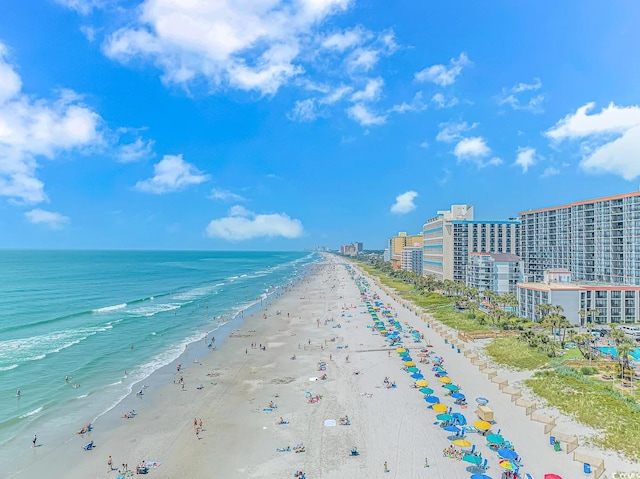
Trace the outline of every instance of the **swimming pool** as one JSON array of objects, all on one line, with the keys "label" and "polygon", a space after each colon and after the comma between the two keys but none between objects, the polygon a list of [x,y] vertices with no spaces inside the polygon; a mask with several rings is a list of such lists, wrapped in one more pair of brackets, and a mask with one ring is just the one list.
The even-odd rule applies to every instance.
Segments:
[{"label": "swimming pool", "polygon": [[[617,353],[615,348],[613,347],[597,347],[598,350],[607,355],[612,355],[613,357],[617,357]],[[636,348],[629,354],[636,360],[640,360],[640,348]]]}]

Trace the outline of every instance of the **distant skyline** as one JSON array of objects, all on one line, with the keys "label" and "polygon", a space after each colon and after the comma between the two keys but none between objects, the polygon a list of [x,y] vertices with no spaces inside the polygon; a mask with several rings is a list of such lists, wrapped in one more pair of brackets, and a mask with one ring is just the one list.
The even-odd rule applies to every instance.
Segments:
[{"label": "distant skyline", "polygon": [[11,3],[0,17],[0,248],[79,249],[293,250],[363,241],[365,249],[383,249],[387,238],[400,232],[417,233],[428,218],[453,204],[473,203],[477,219],[507,220],[522,211],[637,190],[640,186],[640,64],[636,51],[640,41],[640,4],[629,0],[606,4],[596,0],[515,4],[495,0],[447,2],[344,0],[199,1],[161,0],[43,0]]}]

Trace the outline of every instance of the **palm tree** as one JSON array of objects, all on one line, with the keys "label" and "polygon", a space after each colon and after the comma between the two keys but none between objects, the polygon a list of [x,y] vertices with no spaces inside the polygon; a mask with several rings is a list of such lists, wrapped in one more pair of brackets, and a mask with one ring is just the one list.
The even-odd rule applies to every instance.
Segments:
[{"label": "palm tree", "polygon": [[565,338],[566,333],[569,328],[571,328],[572,325],[567,319],[564,315],[559,315],[559,319],[557,325],[559,332],[561,336],[561,343],[563,348],[564,348]]},{"label": "palm tree", "polygon": [[545,303],[536,306],[535,310],[536,314],[540,316],[541,317],[538,318],[540,322],[550,311],[551,309],[551,304]]},{"label": "palm tree", "polygon": [[623,380],[625,377],[625,369],[631,369],[629,362],[629,354],[635,349],[635,345],[631,339],[625,337],[621,342],[617,344],[616,348],[618,359],[621,369],[621,376]]},{"label": "palm tree", "polygon": [[587,314],[587,310],[582,308],[578,310],[578,314],[580,321],[580,326],[582,327],[586,326],[585,325]]},{"label": "palm tree", "polygon": [[579,333],[574,335],[573,339],[575,342],[580,352],[585,359],[591,360],[592,355],[591,340],[591,335],[588,333]]}]

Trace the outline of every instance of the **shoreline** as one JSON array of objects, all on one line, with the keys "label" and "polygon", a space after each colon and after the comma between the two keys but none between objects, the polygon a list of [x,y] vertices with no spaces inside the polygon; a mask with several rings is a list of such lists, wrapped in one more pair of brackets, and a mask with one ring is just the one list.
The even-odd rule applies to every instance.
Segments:
[{"label": "shoreline", "polygon": [[[79,419],[78,423],[71,426],[67,435],[60,436],[61,442],[52,448],[47,447],[47,451],[36,460],[46,462],[60,447],[64,447],[81,439],[86,439],[83,444],[89,442],[99,434],[106,434],[112,432],[120,426],[120,409],[124,412],[141,409],[151,409],[154,405],[153,390],[164,385],[168,379],[173,378],[176,365],[182,362],[186,364],[190,353],[195,352],[197,357],[206,357],[217,347],[223,344],[237,327],[241,325],[246,315],[255,314],[265,310],[279,297],[300,280],[305,277],[318,261],[304,264],[302,270],[298,276],[291,278],[285,283],[274,287],[256,299],[232,307],[230,312],[214,317],[199,338],[187,342],[184,349],[175,358],[151,371],[145,376],[131,383],[127,393],[94,417],[91,421]],[[6,471],[7,477],[21,477],[34,466],[32,459],[24,463],[19,469]],[[90,431],[82,435],[73,433],[87,423],[93,426]],[[215,347],[210,348],[202,341],[205,337],[210,339],[215,337]],[[140,401],[145,395],[149,398],[143,406]],[[39,442],[47,439],[39,434],[38,438]],[[141,390],[146,393],[139,397],[136,393]],[[210,328],[218,323],[216,328]]]}]

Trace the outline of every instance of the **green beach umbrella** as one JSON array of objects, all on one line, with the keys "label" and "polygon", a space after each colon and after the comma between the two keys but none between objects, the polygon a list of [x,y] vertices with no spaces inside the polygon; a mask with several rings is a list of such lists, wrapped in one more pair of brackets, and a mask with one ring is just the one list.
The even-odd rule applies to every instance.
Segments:
[{"label": "green beach umbrella", "polygon": [[505,440],[501,435],[497,434],[489,434],[486,439],[489,443],[499,445],[504,444]]},{"label": "green beach umbrella", "polygon": [[452,384],[447,384],[443,387],[451,391],[457,391],[459,389],[456,385]]},{"label": "green beach umbrella", "polygon": [[439,421],[450,421],[452,418],[452,416],[448,414],[443,413],[436,416],[436,419]]},{"label": "green beach umbrella", "polygon": [[419,389],[419,392],[426,395],[430,395],[433,394],[434,390],[430,388],[426,387]]},{"label": "green beach umbrella", "polygon": [[418,373],[419,371],[420,370],[416,367],[410,367],[406,370],[409,372],[414,373]]}]

